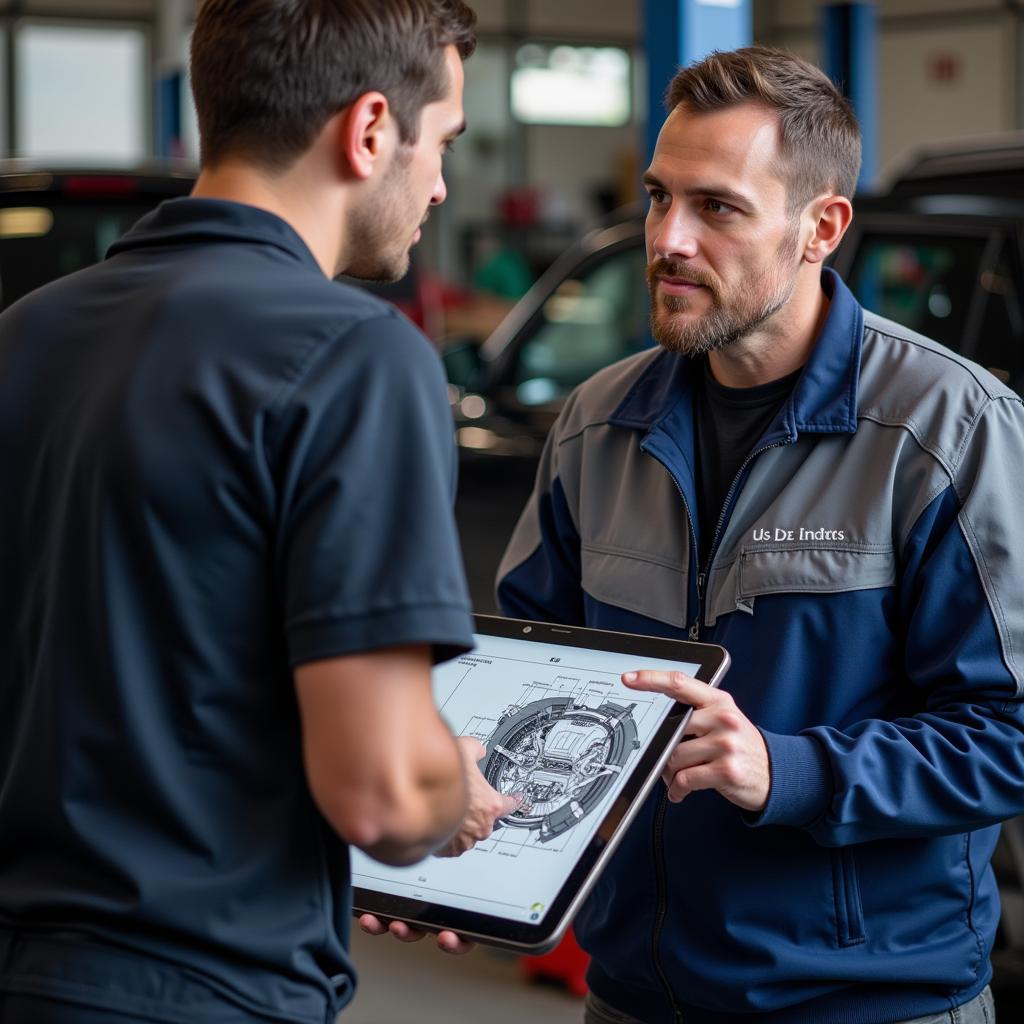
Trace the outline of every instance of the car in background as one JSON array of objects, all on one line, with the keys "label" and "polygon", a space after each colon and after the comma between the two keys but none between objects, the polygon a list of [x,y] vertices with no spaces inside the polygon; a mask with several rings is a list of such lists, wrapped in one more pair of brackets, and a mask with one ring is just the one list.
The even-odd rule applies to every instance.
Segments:
[{"label": "car in background", "polygon": [[99,261],[112,243],[163,200],[188,195],[196,178],[191,168],[162,165],[135,167],[130,169],[89,167],[52,170],[31,167],[19,161],[0,162],[0,308],[4,308],[44,283]]},{"label": "car in background", "polygon": [[[188,162],[163,162],[131,167],[40,168],[17,161],[0,161],[0,310],[41,285],[101,260],[111,244],[163,201],[189,195],[196,181],[196,168]],[[379,284],[345,279],[370,290],[396,306],[431,336],[439,335],[442,316],[440,285],[413,260],[408,275],[395,284]]]},{"label": "car in background", "polygon": [[[649,345],[643,213],[638,206],[589,234],[555,262],[482,345],[459,344],[444,353],[460,455],[460,481],[456,510],[472,597],[478,611],[497,611],[492,589],[497,566],[513,526],[529,496],[544,438],[571,390],[602,367]],[[1011,136],[983,146],[936,148],[919,154],[882,194],[856,197],[854,221],[831,263],[864,305],[977,361],[1021,393],[1024,386],[1024,136]],[[994,861],[1004,911],[994,957],[997,1006],[1005,1016],[1024,1004],[1024,818],[1005,823]]]},{"label": "car in background", "polygon": [[506,542],[531,491],[545,437],[572,389],[599,369],[650,344],[642,219],[638,208],[617,223],[591,233],[558,258],[482,344],[463,343],[443,351],[456,425],[460,472],[456,511],[474,608],[481,612],[496,612],[492,591],[495,572]]}]

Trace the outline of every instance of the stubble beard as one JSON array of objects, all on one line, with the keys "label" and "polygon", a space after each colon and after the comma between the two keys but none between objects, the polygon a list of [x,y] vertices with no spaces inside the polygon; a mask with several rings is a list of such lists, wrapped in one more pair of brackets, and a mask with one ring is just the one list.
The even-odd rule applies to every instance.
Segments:
[{"label": "stubble beard", "polygon": [[[693,357],[722,349],[749,335],[780,311],[791,299],[796,287],[796,248],[799,226],[795,221],[777,249],[773,258],[753,282],[748,282],[734,303],[723,300],[719,282],[705,271],[687,266],[683,261],[659,258],[648,266],[647,277],[651,300],[650,324],[653,337],[665,350]],[[691,297],[663,295],[657,286],[660,277],[675,278],[702,285],[710,298],[711,309],[700,317],[688,321],[674,314],[687,313],[694,307]]]},{"label": "stubble beard", "polygon": [[[356,279],[384,283],[392,283],[402,279],[409,270],[411,241],[415,226],[410,230],[415,214],[408,200],[408,170],[412,155],[399,150],[388,168],[372,201],[350,211],[346,234],[349,258],[345,273]],[[426,219],[424,212],[419,223]]]}]

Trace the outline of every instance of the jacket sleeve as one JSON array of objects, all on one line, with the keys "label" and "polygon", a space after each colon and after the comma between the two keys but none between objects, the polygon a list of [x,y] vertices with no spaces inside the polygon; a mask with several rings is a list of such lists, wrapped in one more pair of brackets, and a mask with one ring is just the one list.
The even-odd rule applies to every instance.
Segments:
[{"label": "jacket sleeve", "polygon": [[960,833],[993,824],[1024,812],[1024,706],[1021,701],[1024,625],[1024,410],[1019,399],[1001,398],[989,403],[980,415],[945,490],[934,498],[918,519],[903,549],[898,587],[900,615],[895,627],[903,632],[905,682],[918,713],[891,721],[865,720],[845,728],[814,727],[792,737],[764,732],[772,767],[772,788],[766,808],[750,824],[782,824],[806,828],[821,845],[836,846],[889,837],[908,837]]},{"label": "jacket sleeve", "polygon": [[510,616],[540,621],[579,625],[584,624],[584,606],[581,580],[580,538],[559,473],[559,429],[569,407],[567,402],[566,409],[549,434],[539,465],[534,490],[520,517],[498,570],[497,581],[497,601],[503,613]]}]

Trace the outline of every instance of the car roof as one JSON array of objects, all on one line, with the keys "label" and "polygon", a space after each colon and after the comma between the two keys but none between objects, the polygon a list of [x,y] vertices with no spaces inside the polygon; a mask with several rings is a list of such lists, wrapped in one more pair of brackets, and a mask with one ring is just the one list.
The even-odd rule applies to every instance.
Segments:
[{"label": "car roof", "polygon": [[916,150],[901,168],[891,177],[888,189],[883,189],[884,194],[895,196],[962,194],[997,195],[1010,197],[1024,194],[1024,132],[1011,132],[954,143],[933,144]]},{"label": "car roof", "polygon": [[197,172],[194,165],[185,161],[157,161],[128,165],[54,165],[16,159],[0,160],[0,196],[9,196],[29,193],[72,196],[76,198],[149,196],[164,197],[188,194],[194,184]]}]

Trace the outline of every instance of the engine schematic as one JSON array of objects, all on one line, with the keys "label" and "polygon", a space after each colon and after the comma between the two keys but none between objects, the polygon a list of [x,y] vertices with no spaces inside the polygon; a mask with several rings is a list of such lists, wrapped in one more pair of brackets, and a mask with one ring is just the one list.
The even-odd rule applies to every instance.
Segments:
[{"label": "engine schematic", "polygon": [[639,744],[633,712],[637,705],[606,701],[592,708],[570,696],[546,698],[507,708],[486,743],[487,755],[481,770],[490,784],[502,793],[521,795],[524,804],[512,814],[501,819],[500,824],[510,828],[532,830],[541,843],[546,843],[576,825],[597,806]]}]

